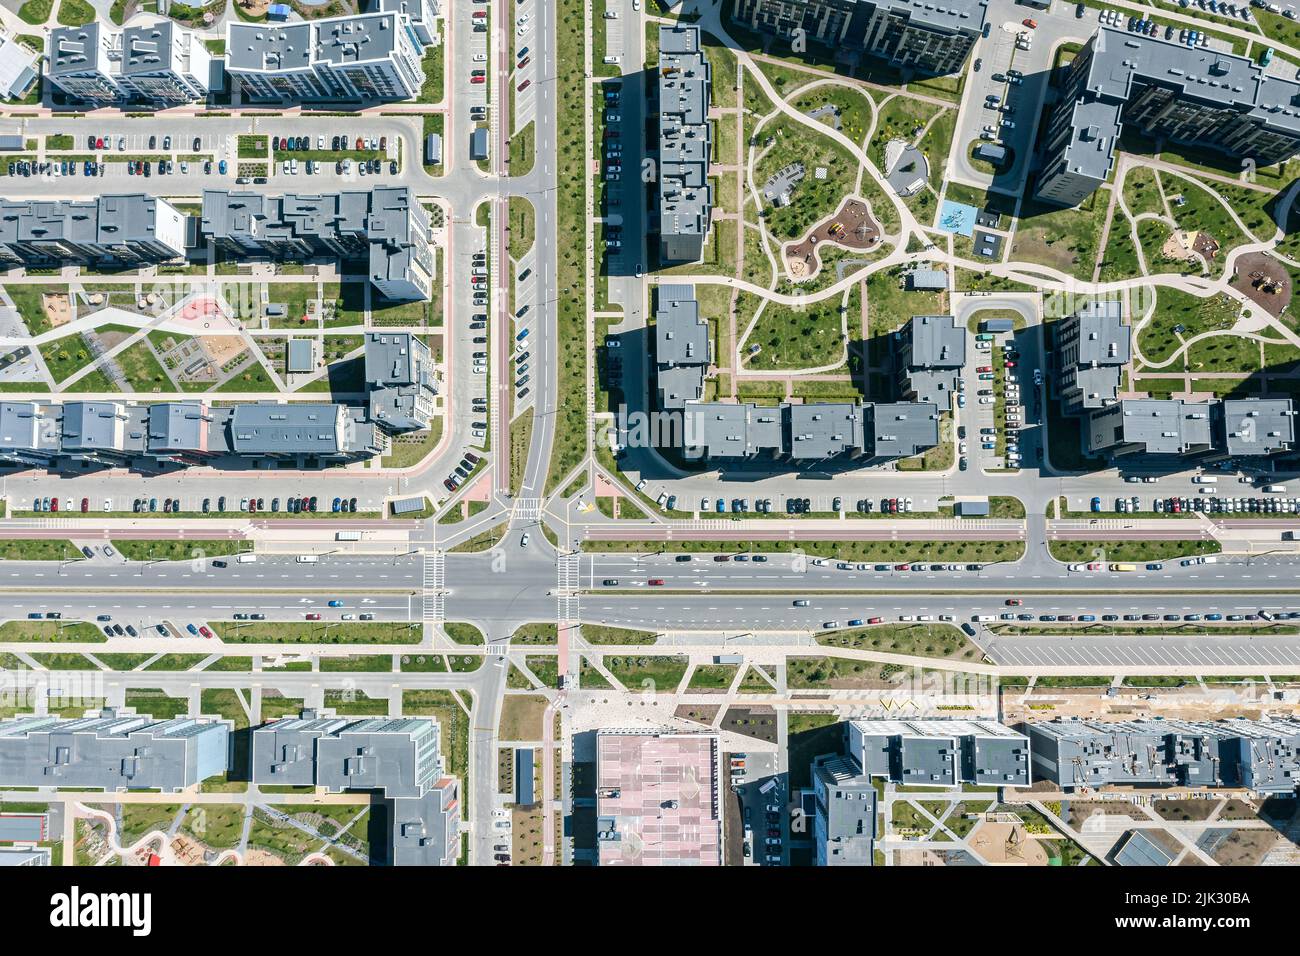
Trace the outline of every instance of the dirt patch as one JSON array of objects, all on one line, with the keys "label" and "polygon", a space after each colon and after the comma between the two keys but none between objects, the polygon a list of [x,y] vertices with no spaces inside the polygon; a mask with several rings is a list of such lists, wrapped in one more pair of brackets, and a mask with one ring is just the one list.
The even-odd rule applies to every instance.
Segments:
[{"label": "dirt patch", "polygon": [[786,259],[786,269],[791,278],[798,280],[815,274],[822,266],[817,252],[819,244],[825,242],[853,250],[869,250],[880,241],[881,229],[878,223],[873,219],[866,203],[856,199],[848,199],[834,216],[829,217],[813,228],[802,241],[786,246],[783,252]]},{"label": "dirt patch", "polygon": [[712,726],[713,721],[722,705],[679,705],[674,712],[674,716],[708,726]]},{"label": "dirt patch", "polygon": [[123,342],[131,336],[135,334],[135,330],[128,332],[113,330],[106,330],[96,332],[100,341],[103,345],[106,351],[114,348]]},{"label": "dirt patch", "polygon": [[1222,866],[1256,866],[1276,844],[1281,837],[1273,830],[1255,830],[1235,829],[1219,846],[1212,855],[1213,859]]},{"label": "dirt patch", "polygon": [[1028,837],[1023,827],[1012,823],[984,822],[977,826],[968,839],[968,844],[979,857],[990,863],[1009,865],[1036,866],[1048,866],[1048,854],[1038,842]]},{"label": "dirt patch", "polygon": [[1152,801],[1152,808],[1161,819],[1180,822],[1202,821],[1209,819],[1219,801],[1192,799],[1163,799]]},{"label": "dirt patch", "polygon": [[285,861],[279,857],[264,850],[253,848],[249,848],[243,855],[243,864],[249,866],[286,866]]},{"label": "dirt patch", "polygon": [[223,336],[205,335],[199,337],[199,341],[215,365],[219,367],[245,350],[244,340],[237,336]]},{"label": "dirt patch", "polygon": [[71,321],[71,295],[64,293],[50,294],[45,292],[42,296],[42,306],[46,316],[52,327],[58,327]]},{"label": "dirt patch", "polygon": [[1276,260],[1264,253],[1242,254],[1236,261],[1235,276],[1231,283],[1233,287],[1274,317],[1282,314],[1291,302],[1293,287],[1289,272]]},{"label": "dirt patch", "polygon": [[536,741],[542,738],[542,719],[547,706],[547,699],[539,695],[512,695],[506,696],[502,709],[499,730],[501,740]]},{"label": "dirt patch", "polygon": [[1146,815],[1138,808],[1130,804],[1118,801],[1082,801],[1070,800],[1067,823],[1073,827],[1079,827],[1092,816],[1099,814],[1106,816],[1122,816],[1130,819],[1141,820],[1147,819]]}]

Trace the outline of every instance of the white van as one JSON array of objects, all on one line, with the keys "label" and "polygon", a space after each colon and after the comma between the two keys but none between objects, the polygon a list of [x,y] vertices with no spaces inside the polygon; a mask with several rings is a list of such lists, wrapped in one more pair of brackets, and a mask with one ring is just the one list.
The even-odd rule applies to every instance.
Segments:
[{"label": "white van", "polygon": [[995,615],[972,615],[972,621],[979,622],[991,622],[997,619]]},{"label": "white van", "polygon": [[301,555],[296,558],[297,563],[318,563],[319,559],[318,555]]},{"label": "white van", "polygon": [[1267,493],[1285,494],[1287,490],[1285,485],[1266,485],[1262,490]]},{"label": "white van", "polygon": [[1199,475],[1192,478],[1192,482],[1198,484],[1212,484],[1217,483],[1217,476],[1209,476]]},{"label": "white van", "polygon": [[241,553],[236,556],[235,560],[239,563],[253,563],[257,561],[257,555],[250,553]]},{"label": "white van", "polygon": [[616,55],[612,55],[604,57],[604,63],[608,65],[616,65],[620,63],[620,57]]}]

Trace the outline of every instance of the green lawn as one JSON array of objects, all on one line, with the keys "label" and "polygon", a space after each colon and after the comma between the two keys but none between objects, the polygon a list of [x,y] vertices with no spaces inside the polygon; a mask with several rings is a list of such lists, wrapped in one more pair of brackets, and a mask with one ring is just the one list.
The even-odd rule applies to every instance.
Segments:
[{"label": "green lawn", "polygon": [[[856,319],[858,312],[858,285],[851,289],[847,306],[842,306],[840,297],[836,296],[817,302],[800,309],[771,301],[759,316],[745,342],[746,368],[753,370],[791,370],[838,364],[845,356],[844,312]],[[762,349],[756,355],[750,351],[755,344]]]},{"label": "green lawn", "polygon": [[[1161,363],[1180,347],[1179,335],[1185,340],[1203,332],[1229,329],[1237,319],[1236,301],[1222,294],[1206,298],[1200,298],[1177,289],[1161,288],[1156,291],[1156,306],[1151,318],[1143,325],[1138,336],[1138,346],[1148,362]],[[1174,332],[1178,326],[1184,327],[1181,333]]]},{"label": "green lawn", "polygon": [[23,561],[59,561],[80,560],[82,555],[79,549],[69,540],[55,539],[0,539],[0,560]]},{"label": "green lawn", "polygon": [[227,643],[247,643],[418,644],[422,637],[422,627],[416,624],[381,622],[281,622],[249,623],[224,621],[207,623]]},{"label": "green lawn", "polygon": [[169,561],[230,555],[253,550],[252,543],[247,541],[213,540],[194,539],[185,541],[161,539],[150,540],[146,539],[114,539],[113,544],[127,561]]},{"label": "green lawn", "polygon": [[971,643],[957,626],[945,623],[887,623],[857,628],[822,632],[816,635],[817,643],[827,646],[864,650],[873,650],[904,655],[952,659],[979,660],[982,655],[978,647]]},{"label": "green lawn", "polygon": [[115,355],[115,359],[133,392],[146,393],[154,391],[175,391],[176,387],[158,360],[146,338],[141,340]]},{"label": "green lawn", "polygon": [[85,25],[95,20],[96,16],[94,9],[86,0],[61,0],[58,12],[57,20],[62,26],[76,27]]},{"label": "green lawn", "polygon": [[689,658],[682,656],[626,656],[606,656],[603,661],[607,670],[629,690],[635,692],[674,693],[689,665]]},{"label": "green lawn", "polygon": [[[767,179],[790,162],[803,162],[808,174],[792,191],[792,203],[779,208],[768,207],[762,213],[773,236],[782,241],[790,241],[802,237],[811,226],[834,213],[853,187],[857,166],[849,152],[829,137],[818,134],[789,117],[782,115],[766,124],[759,135],[765,143],[769,138],[774,142],[754,168],[755,185],[760,188]],[[824,179],[815,179],[814,170],[825,167],[827,173]]]},{"label": "green lawn", "polygon": [[18,14],[21,19],[28,24],[39,25],[47,21],[54,7],[54,0],[27,0],[18,8]]}]

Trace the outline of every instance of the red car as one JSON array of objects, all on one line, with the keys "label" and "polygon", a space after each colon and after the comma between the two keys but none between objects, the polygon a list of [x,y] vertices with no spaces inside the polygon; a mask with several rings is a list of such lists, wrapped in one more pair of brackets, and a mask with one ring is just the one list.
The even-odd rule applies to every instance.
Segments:
[{"label": "red car", "polygon": [[1005,368],[1015,368],[1017,364],[1015,360],[1007,360],[1003,363]]},{"label": "red car", "polygon": [[1031,29],[1035,29],[1038,25],[1034,19],[1030,18],[1026,18],[1021,22],[1024,26]]},{"label": "red car", "polygon": [[531,81],[530,79],[526,79],[517,86],[517,91],[523,91],[530,85]]},{"label": "red car", "polygon": [[1087,569],[1090,571],[1097,571],[1102,569],[1103,565],[1099,563],[1094,562],[1087,565]]},{"label": "red car", "polygon": [[355,150],[363,150],[365,147],[365,141],[362,137],[357,137],[355,144]]},{"label": "red car", "polygon": [[911,567],[910,564],[899,564],[894,566],[894,569],[900,571],[909,571]]},{"label": "red car", "polygon": [[867,620],[867,624],[877,624],[882,623],[883,619],[879,617],[872,617]]},{"label": "red car", "polygon": [[101,138],[96,138],[96,149],[104,149],[104,140]]},{"label": "red car", "polygon": [[57,497],[51,498],[51,506],[50,510],[53,512],[59,512],[59,502]]},{"label": "red car", "polygon": [[1005,600],[1005,606],[1022,606],[1023,602],[1021,599],[1015,598],[1010,598]]},{"label": "red car", "polygon": [[977,373],[988,373],[993,371],[992,366],[981,366],[977,368]]},{"label": "red car", "polygon": [[80,508],[81,512],[86,513],[89,509],[89,499],[84,497],[81,501]]},{"label": "red car", "polygon": [[306,620],[311,621],[317,621],[321,620],[321,614],[315,612],[306,614]]},{"label": "red car", "polygon": [[485,76],[472,76],[469,81],[473,84],[485,84]]},{"label": "red car", "polygon": [[653,578],[648,581],[650,586],[664,586],[664,580],[659,578]]},{"label": "red car", "polygon": [[521,69],[530,63],[532,57],[526,56],[520,60],[517,65],[517,69]]},{"label": "red car", "polygon": [[484,11],[475,11],[471,14],[473,19],[484,19],[487,17],[487,13]]},{"label": "red car", "polygon": [[211,638],[215,635],[205,626],[200,626],[199,630],[201,635],[206,638]]}]

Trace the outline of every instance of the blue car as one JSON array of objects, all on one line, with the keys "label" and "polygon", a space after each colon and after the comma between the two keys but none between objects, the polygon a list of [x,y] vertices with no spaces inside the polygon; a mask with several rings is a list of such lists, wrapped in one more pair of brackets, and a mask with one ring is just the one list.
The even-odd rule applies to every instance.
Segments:
[{"label": "blue car", "polygon": [[328,601],[328,606],[333,608],[342,607],[344,603],[340,600],[337,599]]},{"label": "blue car", "polygon": [[221,175],[225,175],[227,172],[227,163],[225,160],[221,160],[218,165],[218,170]]},{"label": "blue car", "polygon": [[332,512],[337,513],[340,511],[340,497],[334,497],[332,504]]},{"label": "blue car", "polygon": [[727,510],[725,499],[719,498],[716,503],[716,508],[717,512],[721,513],[725,513]]},{"label": "blue car", "polygon": [[186,630],[194,636],[198,636],[199,632],[195,625],[191,623],[186,625]]},{"label": "blue car", "polygon": [[1101,501],[1100,497],[1093,497],[1091,500],[1091,510],[1094,512],[1101,512]]}]

